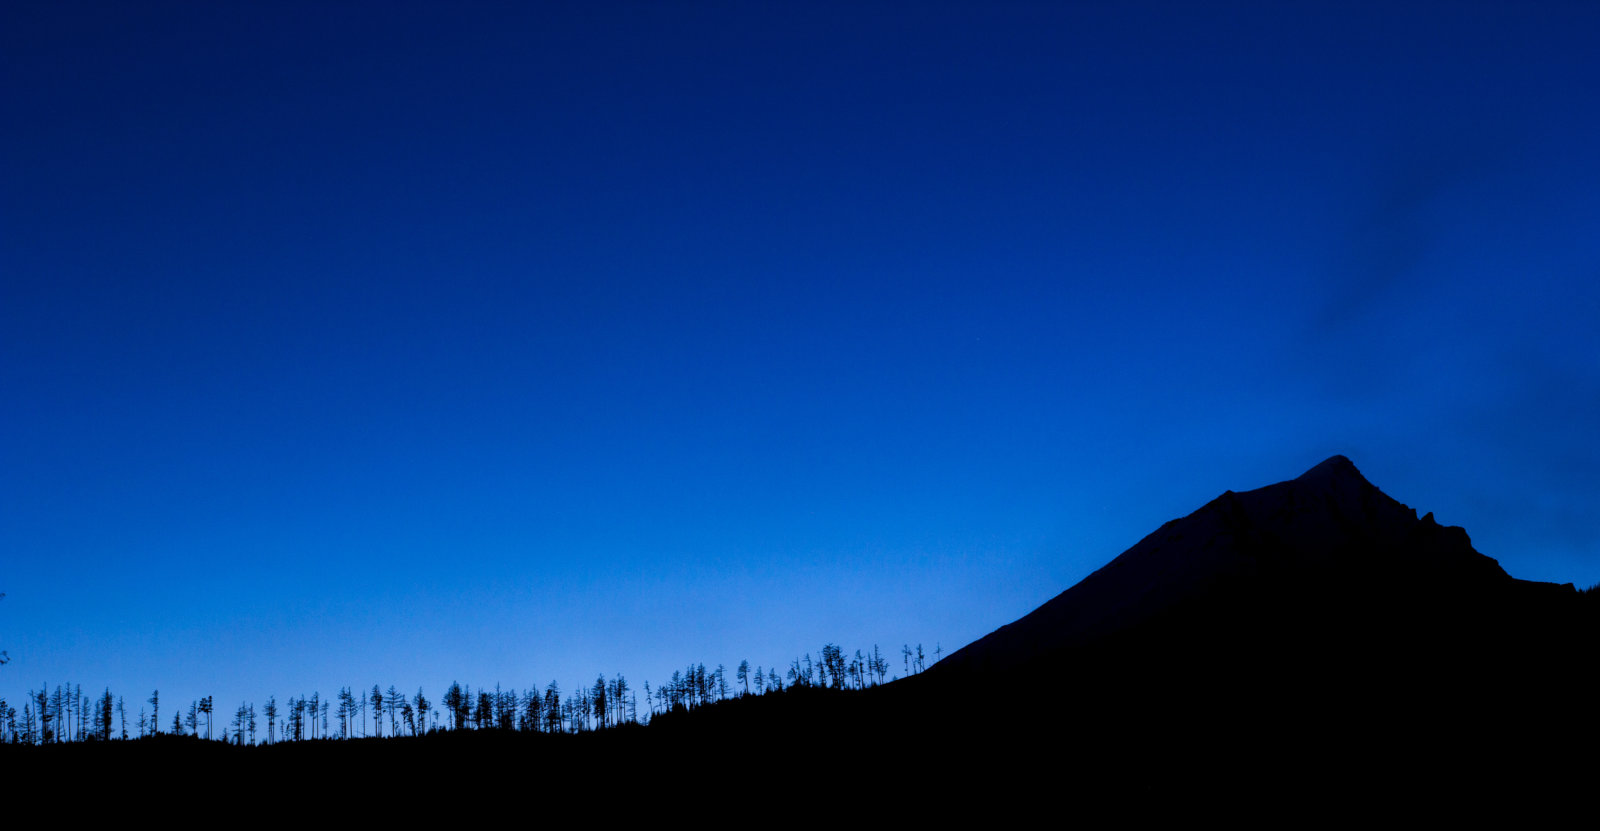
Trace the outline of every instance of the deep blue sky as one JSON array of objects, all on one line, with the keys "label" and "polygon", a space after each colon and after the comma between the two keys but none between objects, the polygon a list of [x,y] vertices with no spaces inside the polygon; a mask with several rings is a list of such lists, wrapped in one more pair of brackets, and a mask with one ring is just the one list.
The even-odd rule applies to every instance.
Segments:
[{"label": "deep blue sky", "polygon": [[826,4],[35,3],[0,10],[0,624],[0,696],[69,681],[141,698],[160,687],[165,710],[210,693],[229,714],[238,701],[391,683],[435,697],[451,681],[524,687],[625,673],[636,687],[691,662],[780,664],[826,643],[957,647],[1033,609],[1166,521],[1220,494],[1286,479],[1339,452],[1394,497],[1460,526],[1516,577],[1600,583],[1600,103],[1600,15],[1592,4]]}]

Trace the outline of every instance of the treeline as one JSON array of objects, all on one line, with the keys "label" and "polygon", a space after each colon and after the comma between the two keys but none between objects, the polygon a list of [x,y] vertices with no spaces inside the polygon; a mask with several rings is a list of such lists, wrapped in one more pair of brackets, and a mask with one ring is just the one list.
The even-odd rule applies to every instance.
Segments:
[{"label": "treeline", "polygon": [[[621,674],[608,679],[603,674],[565,694],[554,679],[544,689],[476,689],[453,682],[436,704],[420,688],[411,696],[392,686],[359,691],[344,686],[333,699],[314,693],[280,701],[271,695],[259,710],[254,702],[242,702],[218,730],[214,698],[206,695],[173,712],[164,726],[159,689],[144,700],[131,724],[125,699],[107,689],[97,696],[71,684],[29,692],[20,709],[0,698],[0,743],[41,744],[139,739],[163,734],[189,736],[241,745],[298,741],[415,736],[438,730],[495,730],[553,733],[577,733],[648,722],[658,714],[696,709],[725,699],[779,694],[794,688],[865,689],[896,679],[888,658],[877,646],[848,655],[839,645],[824,644],[818,659],[809,654],[793,659],[784,670],[740,662],[730,678],[725,665],[691,664],[654,688],[647,680],[638,690]],[[920,645],[901,648],[901,670],[908,676],[925,670],[929,658]]]}]

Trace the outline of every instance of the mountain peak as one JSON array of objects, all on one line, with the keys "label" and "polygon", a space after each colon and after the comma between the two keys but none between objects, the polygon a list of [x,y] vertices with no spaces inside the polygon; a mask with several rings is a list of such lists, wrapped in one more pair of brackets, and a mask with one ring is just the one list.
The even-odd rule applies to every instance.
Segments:
[{"label": "mountain peak", "polygon": [[1034,612],[952,654],[945,662],[1012,666],[1024,657],[1097,642],[1118,633],[1149,626],[1151,620],[1171,619],[1176,610],[1249,602],[1248,598],[1329,596],[1331,606],[1342,592],[1433,592],[1444,586],[1474,588],[1514,582],[1494,560],[1474,550],[1464,529],[1442,526],[1392,498],[1370,483],[1346,456],[1334,455],[1292,480],[1242,492],[1227,491],[1188,516],[1172,520]]},{"label": "mountain peak", "polygon": [[1319,481],[1329,481],[1353,478],[1367,484],[1367,481],[1349,458],[1343,455],[1336,454],[1332,456],[1303,473],[1296,481],[1312,482]]}]

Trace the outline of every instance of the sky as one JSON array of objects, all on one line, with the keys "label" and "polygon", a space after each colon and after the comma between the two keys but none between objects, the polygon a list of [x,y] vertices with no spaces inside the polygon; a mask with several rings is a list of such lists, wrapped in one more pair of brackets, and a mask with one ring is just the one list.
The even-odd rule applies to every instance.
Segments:
[{"label": "sky", "polygon": [[572,688],[622,672],[637,690],[691,663],[780,666],[829,642],[861,649],[954,649],[1034,609],[1158,527],[1222,493],[1281,482],[1340,452],[1389,495],[1456,526],[1517,578],[1600,584],[1600,98],[1600,9],[1584,3],[26,3],[0,8],[0,625],[0,697],[67,682],[126,696],[130,710],[159,688],[165,714],[209,694],[228,715],[239,703],[390,684],[437,699],[447,685]]}]

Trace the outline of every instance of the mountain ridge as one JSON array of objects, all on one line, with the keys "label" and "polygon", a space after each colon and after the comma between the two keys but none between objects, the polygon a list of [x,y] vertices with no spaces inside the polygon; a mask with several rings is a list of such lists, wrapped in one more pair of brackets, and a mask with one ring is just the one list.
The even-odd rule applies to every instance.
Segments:
[{"label": "mountain ridge", "polygon": [[1282,619],[1310,616],[1312,608],[1336,608],[1339,594],[1361,597],[1376,617],[1348,628],[1378,627],[1376,616],[1408,604],[1420,610],[1414,616],[1457,616],[1457,611],[1434,608],[1494,593],[1560,590],[1572,587],[1515,580],[1493,559],[1475,550],[1464,528],[1439,524],[1431,512],[1419,518],[1416,510],[1393,499],[1369,482],[1349,458],[1335,454],[1292,479],[1241,492],[1228,490],[1186,516],[1170,520],[1082,580],[1029,613],[954,652],[938,665],[942,672],[1004,670],[1068,650],[1087,648],[1153,626],[1161,618],[1244,616],[1218,607],[1230,603],[1242,609],[1266,602],[1267,595],[1306,597],[1305,612],[1275,608],[1272,613]]}]

